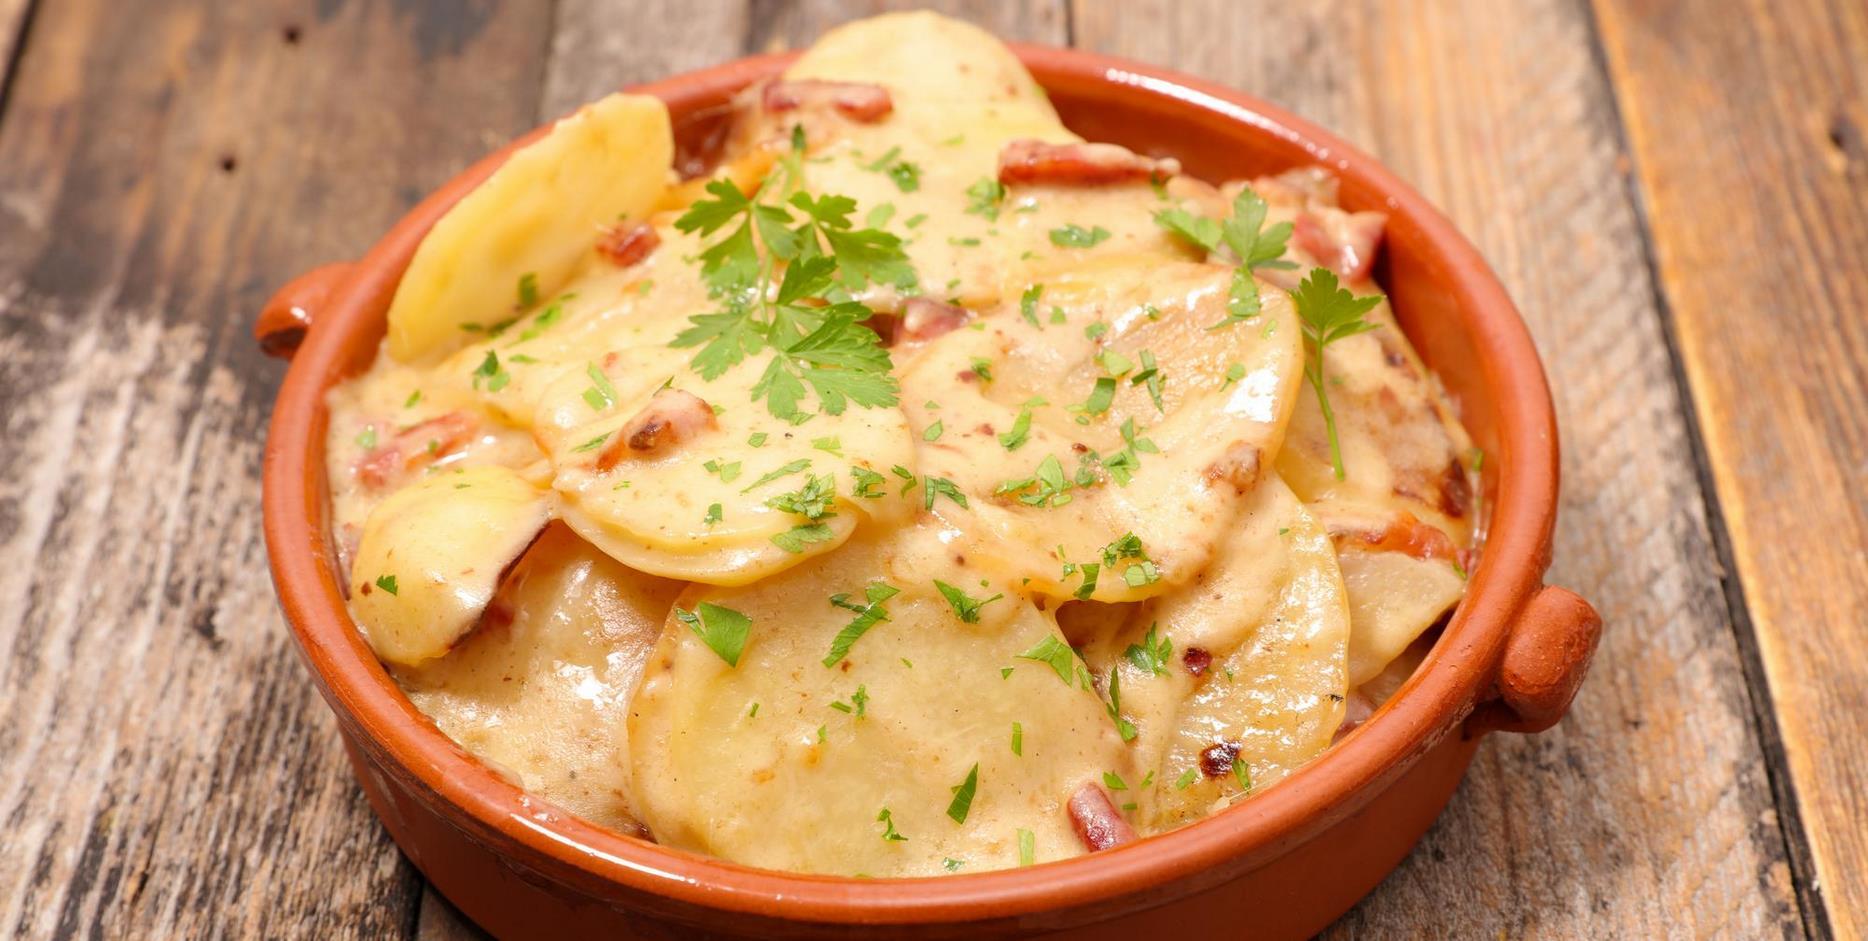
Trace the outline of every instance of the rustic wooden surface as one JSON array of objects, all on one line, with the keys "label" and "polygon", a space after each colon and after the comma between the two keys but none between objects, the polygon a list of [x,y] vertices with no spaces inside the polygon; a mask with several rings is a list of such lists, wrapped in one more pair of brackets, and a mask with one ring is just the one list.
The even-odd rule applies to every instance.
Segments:
[{"label": "rustic wooden surface", "polygon": [[[981,2],[939,3],[1012,38],[1093,48],[1200,74],[1291,107],[1356,141],[1420,188],[1476,241],[1518,301],[1547,359],[1564,435],[1564,503],[1551,578],[1591,597],[1610,625],[1590,679],[1565,723],[1540,737],[1492,736],[1446,814],[1397,873],[1328,934],[1332,937],[1846,937],[1868,933],[1868,551],[1868,326],[1858,312],[1868,301],[1868,15],[1857,1],[1594,0]],[[0,769],[0,931],[22,936],[471,938],[477,933],[422,883],[368,814],[273,605],[258,528],[258,448],[279,369],[252,350],[244,329],[270,288],[311,264],[357,254],[423,192],[512,133],[610,88],[809,38],[876,3],[555,0],[142,1],[0,0],[0,427]]]}]

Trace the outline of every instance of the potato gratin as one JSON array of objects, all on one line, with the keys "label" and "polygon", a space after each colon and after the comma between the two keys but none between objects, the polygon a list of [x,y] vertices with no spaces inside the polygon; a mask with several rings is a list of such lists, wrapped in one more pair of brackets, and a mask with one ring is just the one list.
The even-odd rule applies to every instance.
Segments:
[{"label": "potato gratin", "polygon": [[455,206],[425,238],[393,298],[384,349],[369,371],[332,391],[329,450],[334,522],[355,621],[418,707],[461,746],[535,795],[595,822],[666,844],[773,869],[878,877],[980,871],[1076,856],[1184,825],[1277,783],[1396,690],[1463,589],[1474,540],[1476,453],[1370,277],[1384,217],[1337,207],[1335,179],[1317,168],[1217,186],[1182,175],[1176,161],[1077,138],[1010,51],[975,27],[923,13],[860,21],[830,33],[780,77],[742,95],[716,168],[680,180],[667,110],[654,98],[614,94],[561,121]]}]

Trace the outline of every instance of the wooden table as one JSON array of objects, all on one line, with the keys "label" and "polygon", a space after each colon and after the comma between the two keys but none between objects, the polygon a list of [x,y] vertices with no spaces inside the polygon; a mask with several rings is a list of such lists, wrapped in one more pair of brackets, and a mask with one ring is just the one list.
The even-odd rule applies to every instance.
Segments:
[{"label": "wooden table", "polygon": [[[1331,931],[1331,937],[1861,937],[1868,933],[1868,265],[1868,6],[1857,0],[1339,0],[1035,1],[947,3],[1007,37],[1113,52],[1209,77],[1279,102],[1355,140],[1421,189],[1477,242],[1517,299],[1546,356],[1564,433],[1564,503],[1551,578],[1592,598],[1609,624],[1593,673],[1564,724],[1538,737],[1492,736],[1444,817],[1397,873]],[[366,808],[275,607],[258,526],[260,441],[281,367],[259,356],[246,330],[269,290],[308,265],[357,255],[424,192],[511,135],[614,87],[809,38],[870,4],[823,2],[272,0],[0,0],[0,707],[0,935],[465,937],[473,934],[397,852]]]}]

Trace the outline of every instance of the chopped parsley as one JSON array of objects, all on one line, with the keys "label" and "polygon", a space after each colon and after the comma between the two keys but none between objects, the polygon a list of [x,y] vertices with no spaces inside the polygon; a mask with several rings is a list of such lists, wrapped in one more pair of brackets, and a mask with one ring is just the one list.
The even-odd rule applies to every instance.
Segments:
[{"label": "chopped parsley", "polygon": [[1106,705],[1107,712],[1117,729],[1122,741],[1126,743],[1132,741],[1137,737],[1138,731],[1135,725],[1121,714],[1120,695],[1120,667],[1111,667],[1108,676],[1108,685],[1109,699]]},{"label": "chopped parsley", "polygon": [[1032,418],[1032,409],[1027,405],[1021,409],[1011,429],[998,435],[998,440],[1007,451],[1015,451],[1027,442]]},{"label": "chopped parsley", "polygon": [[877,499],[886,495],[879,489],[886,481],[886,476],[864,467],[852,466],[849,471],[856,484],[852,490],[852,495],[858,498]]},{"label": "chopped parsley", "polygon": [[949,604],[958,618],[965,623],[978,623],[981,616],[981,610],[985,605],[1004,597],[1002,593],[996,594],[990,598],[976,599],[966,594],[964,590],[935,578],[932,583]]},{"label": "chopped parsley", "polygon": [[404,403],[403,408],[411,408],[418,404],[422,398],[422,391],[419,389],[414,389]]},{"label": "chopped parsley", "polygon": [[396,575],[381,575],[375,581],[375,586],[393,596],[399,595],[397,580]]},{"label": "chopped parsley", "polygon": [[977,790],[979,765],[976,761],[962,783],[952,788],[953,797],[946,814],[958,824],[964,824]]},{"label": "chopped parsley", "polygon": [[1163,675],[1167,673],[1167,665],[1171,662],[1172,644],[1169,638],[1158,636],[1158,625],[1153,622],[1139,644],[1130,644],[1125,651],[1125,657],[1138,669],[1152,675]]},{"label": "chopped parsley", "polygon": [[1144,349],[1138,353],[1142,369],[1129,379],[1131,386],[1144,385],[1159,413],[1165,414],[1163,398],[1163,378],[1152,351]]},{"label": "chopped parsley", "polygon": [[1306,347],[1305,378],[1315,391],[1326,425],[1333,471],[1338,481],[1346,478],[1335,421],[1324,380],[1324,350],[1335,341],[1374,329],[1379,325],[1366,320],[1364,315],[1381,301],[1378,295],[1359,297],[1340,287],[1336,275],[1326,268],[1313,268],[1310,273],[1291,294],[1303,328]]},{"label": "chopped parsley", "polygon": [[730,483],[740,476],[742,469],[742,463],[737,461],[721,464],[717,459],[710,459],[702,464],[704,469],[719,476],[720,480],[724,483]]},{"label": "chopped parsley", "polygon": [[1175,790],[1183,790],[1192,784],[1196,777],[1197,773],[1195,768],[1189,767],[1180,775],[1175,784]]},{"label": "chopped parsley", "polygon": [[885,829],[882,835],[882,840],[890,842],[905,842],[908,838],[897,832],[893,823],[891,812],[887,807],[883,807],[875,819],[884,824]]},{"label": "chopped parsley", "polygon": [[1020,862],[1020,866],[1029,866],[1035,864],[1035,834],[1030,830],[1023,828],[1018,828],[1016,832],[1018,841]]},{"label": "chopped parsley", "polygon": [[828,436],[814,439],[812,443],[812,448],[842,457],[840,438],[836,436]]},{"label": "chopped parsley", "polygon": [[756,432],[749,436],[747,442],[750,447],[757,448],[763,447],[768,439],[768,433],[763,432]]},{"label": "chopped parsley", "polygon": [[747,493],[761,486],[796,472],[802,471],[809,467],[811,462],[809,458],[801,458],[790,462],[773,471],[766,474],[740,492]]},{"label": "chopped parsley", "polygon": [[374,449],[378,442],[377,428],[373,424],[365,427],[363,431],[359,433],[355,440],[358,446],[366,450]]},{"label": "chopped parsley", "polygon": [[517,298],[520,309],[529,308],[537,303],[539,297],[538,276],[536,272],[526,272],[519,277],[517,284]]},{"label": "chopped parsley", "polygon": [[511,374],[501,366],[497,353],[489,349],[484,358],[472,373],[472,389],[481,390],[483,383],[487,392],[498,392],[508,384],[511,378]]},{"label": "chopped parsley", "polygon": [[900,147],[892,147],[878,160],[863,166],[867,170],[884,173],[893,180],[901,192],[912,192],[919,189],[921,171],[919,165],[900,159]]},{"label": "chopped parsley", "polygon": [[1066,478],[1061,463],[1055,455],[1048,455],[1038,464],[1034,476],[1002,482],[995,490],[996,495],[1014,494],[1021,504],[1036,507],[1057,507],[1069,503],[1073,497],[1068,492],[1073,486],[1070,480]]},{"label": "chopped parsley", "polygon": [[825,667],[830,668],[845,659],[853,646],[874,624],[888,619],[888,613],[882,604],[899,593],[899,589],[880,581],[870,583],[865,589],[866,604],[858,604],[850,601],[848,594],[840,593],[829,598],[832,605],[856,612],[856,617],[839,632],[832,641],[829,652],[822,662]]},{"label": "chopped parsley", "polygon": [[1036,311],[1044,289],[1044,285],[1040,283],[1031,285],[1021,294],[1020,305],[1021,317],[1035,327],[1041,327]]},{"label": "chopped parsley", "polygon": [[865,717],[866,705],[869,699],[865,685],[859,685],[856,691],[852,694],[848,703],[840,701],[831,703],[830,707],[846,714],[851,714],[857,718]]},{"label": "chopped parsley", "polygon": [[967,188],[966,194],[969,198],[969,204],[965,211],[970,214],[981,216],[989,220],[996,220],[1006,193],[1005,187],[995,178],[988,176],[980,179]]},{"label": "chopped parsley", "polygon": [[923,433],[922,437],[925,442],[935,442],[942,436],[944,429],[944,423],[938,419],[926,428]]},{"label": "chopped parsley", "polygon": [[1247,371],[1244,365],[1240,363],[1232,363],[1224,374],[1225,380],[1222,386],[1222,390],[1236,383],[1245,377]]},{"label": "chopped parsley", "polygon": [[[930,475],[923,479],[924,509],[932,510],[937,496],[943,494],[963,508],[969,507],[966,495],[951,480]],[[906,474],[911,481],[909,486],[912,487],[912,474]],[[896,471],[900,474],[903,470],[897,466]]]},{"label": "chopped parsley", "polygon": [[1048,664],[1067,686],[1072,682],[1076,659],[1074,651],[1056,635],[1050,634],[1024,652],[1017,655],[1018,659],[1031,660]]},{"label": "chopped parsley", "polygon": [[1100,225],[1088,230],[1079,225],[1072,223],[1049,231],[1049,239],[1054,246],[1070,248],[1090,248],[1109,238],[1112,233]]},{"label": "chopped parsley", "polygon": [[606,432],[596,436],[589,440],[573,448],[573,452],[586,452],[594,450],[602,445],[611,436],[612,432]]},{"label": "chopped parsley", "polygon": [[618,392],[595,362],[587,363],[587,374],[594,384],[583,392],[583,398],[593,410],[600,411],[613,405],[619,397]]},{"label": "chopped parsley", "polygon": [[1015,721],[1012,723],[1011,746],[1011,751],[1017,756],[1022,757],[1023,734],[1022,723]]},{"label": "chopped parsley", "polygon": [[1249,766],[1243,759],[1234,755],[1231,766],[1231,772],[1248,795],[1252,791],[1253,787]]},{"label": "chopped parsley", "polygon": [[752,618],[736,610],[708,602],[700,602],[692,612],[677,607],[673,610],[676,618],[686,625],[729,666],[736,668],[748,637]]},{"label": "chopped parsley", "polygon": [[702,524],[711,526],[722,521],[723,517],[723,511],[722,504],[716,502],[710,504]]},{"label": "chopped parsley", "polygon": [[1128,789],[1128,785],[1120,775],[1114,772],[1105,771],[1102,776],[1104,784],[1110,791],[1120,791]]}]

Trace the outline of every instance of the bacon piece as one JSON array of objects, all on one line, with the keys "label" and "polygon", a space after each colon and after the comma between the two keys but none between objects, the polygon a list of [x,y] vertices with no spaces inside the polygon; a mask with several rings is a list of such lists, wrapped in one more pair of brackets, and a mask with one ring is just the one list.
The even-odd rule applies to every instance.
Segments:
[{"label": "bacon piece", "polygon": [[1069,799],[1067,806],[1074,830],[1087,849],[1092,852],[1100,851],[1135,840],[1137,835],[1131,826],[1121,815],[1104,790],[1093,782],[1085,782]]},{"label": "bacon piece", "polygon": [[1006,144],[999,155],[998,179],[1003,184],[1050,184],[1083,187],[1165,180],[1180,173],[1180,163],[1172,158],[1154,159],[1141,156],[1119,145],[1099,143],[1052,144],[1030,139],[1019,139]]},{"label": "bacon piece", "polygon": [[621,223],[605,228],[595,246],[598,253],[607,260],[619,267],[629,267],[641,261],[660,244],[660,238],[653,226],[645,222],[632,223]]},{"label": "bacon piece", "polygon": [[677,445],[708,429],[717,427],[717,421],[709,404],[692,393],[678,389],[667,388],[657,391],[648,404],[622,427],[598,456],[596,466],[599,471],[609,471],[625,457],[645,455]]},{"label": "bacon piece", "polygon": [[1338,549],[1358,549],[1377,552],[1401,552],[1423,561],[1435,559],[1454,561],[1458,560],[1458,549],[1448,535],[1438,528],[1422,521],[1409,512],[1401,511],[1381,530],[1333,529],[1331,535]]},{"label": "bacon piece", "polygon": [[924,342],[946,334],[965,324],[970,317],[968,311],[961,307],[921,297],[912,297],[905,301],[902,308],[902,318],[895,335],[897,342]]},{"label": "bacon piece", "polygon": [[1361,212],[1351,213],[1329,208],[1319,208],[1299,213],[1293,224],[1293,243],[1346,281],[1353,282],[1364,280],[1369,277],[1384,230],[1387,216],[1379,212]]},{"label": "bacon piece", "polygon": [[1209,746],[1201,751],[1199,761],[1201,772],[1208,778],[1220,778],[1232,773],[1232,767],[1242,746],[1237,742],[1228,742],[1222,741]]},{"label": "bacon piece", "polygon": [[859,123],[876,123],[892,113],[892,99],[887,89],[875,84],[811,80],[775,81],[766,86],[762,95],[762,106],[769,112],[782,112],[827,105],[846,118]]},{"label": "bacon piece", "polygon": [[369,451],[357,462],[356,471],[359,480],[368,487],[381,488],[457,450],[470,442],[478,429],[478,421],[467,413],[456,410],[422,422],[405,429]]},{"label": "bacon piece", "polygon": [[1209,668],[1213,659],[1209,651],[1199,647],[1188,647],[1184,649],[1182,657],[1184,665],[1192,676],[1202,676]]}]

